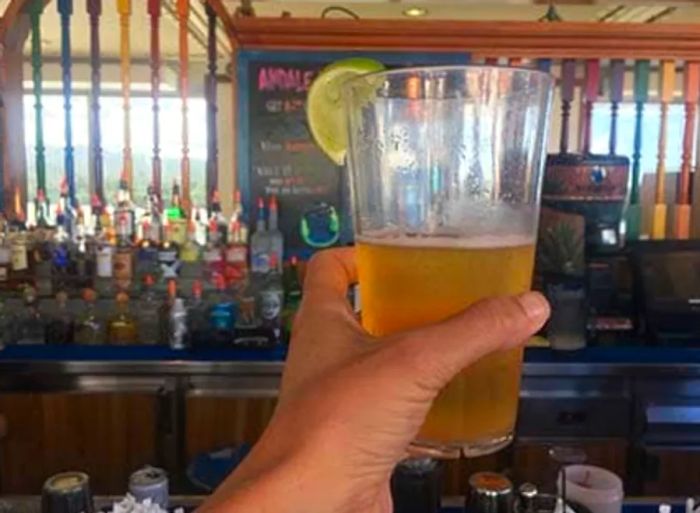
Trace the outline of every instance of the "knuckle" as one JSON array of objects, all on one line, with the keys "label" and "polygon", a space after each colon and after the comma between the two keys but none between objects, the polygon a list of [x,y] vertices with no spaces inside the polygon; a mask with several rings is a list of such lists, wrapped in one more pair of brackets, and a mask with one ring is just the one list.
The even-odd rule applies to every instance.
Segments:
[{"label": "knuckle", "polygon": [[478,308],[487,328],[492,332],[500,334],[504,334],[522,330],[524,326],[529,325],[529,320],[524,309],[517,299],[513,297],[497,297],[490,298],[478,303]]}]

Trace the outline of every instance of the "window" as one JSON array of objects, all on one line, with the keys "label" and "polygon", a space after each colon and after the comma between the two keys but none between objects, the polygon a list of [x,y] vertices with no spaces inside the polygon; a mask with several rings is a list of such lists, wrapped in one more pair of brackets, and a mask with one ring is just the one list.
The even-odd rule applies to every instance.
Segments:
[{"label": "window", "polygon": [[[131,135],[134,170],[134,199],[138,204],[144,198],[151,175],[153,144],[153,115],[151,98],[146,97],[131,97]],[[58,197],[60,184],[64,174],[64,150],[65,144],[63,98],[58,94],[47,94],[42,97],[47,189],[48,198],[54,203]],[[123,132],[122,97],[101,97],[100,104],[105,194],[110,202],[114,201],[122,166]],[[162,180],[164,200],[169,201],[172,182],[180,177],[181,139],[181,103],[179,98],[161,98],[160,103],[160,142],[162,166]],[[206,203],[206,104],[203,98],[189,98],[188,105],[189,137],[191,177],[191,193],[193,204],[201,206]],[[82,205],[89,201],[89,115],[88,96],[75,94],[72,99],[72,128],[75,156],[76,196]],[[25,95],[24,100],[28,183],[29,199],[33,198],[36,189],[34,99],[33,95]]]},{"label": "window", "polygon": [[[649,103],[644,106],[642,126],[642,140],[640,164],[641,173],[654,173],[657,165],[658,145],[660,126],[660,105],[656,103]],[[684,106],[680,104],[672,104],[669,108],[668,115],[666,157],[666,169],[670,172],[680,171],[682,151],[682,143],[685,117]],[[595,154],[608,154],[611,112],[609,103],[595,103],[592,114],[591,151]],[[621,103],[618,111],[617,154],[627,156],[632,159],[634,144],[635,120],[635,103]]]}]

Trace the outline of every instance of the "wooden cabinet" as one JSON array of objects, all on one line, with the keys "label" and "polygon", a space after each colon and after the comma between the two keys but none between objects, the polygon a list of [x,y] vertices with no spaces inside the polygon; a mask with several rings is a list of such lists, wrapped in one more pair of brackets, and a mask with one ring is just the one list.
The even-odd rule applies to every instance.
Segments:
[{"label": "wooden cabinet", "polygon": [[700,488],[700,447],[681,447],[647,446],[635,451],[637,458],[635,463],[640,479],[638,494],[649,496],[694,496]]},{"label": "wooden cabinet", "polygon": [[227,446],[232,446],[245,442],[254,443],[261,435],[273,413],[275,405],[275,398],[245,398],[228,396],[224,394],[203,391],[188,396],[186,400],[185,441],[185,454],[188,462],[199,453]]},{"label": "wooden cabinet", "polygon": [[548,454],[551,447],[572,445],[585,451],[587,463],[605,468],[624,478],[627,473],[627,462],[628,444],[626,439],[553,439],[532,441],[524,440],[517,440],[513,448],[513,459],[512,476],[516,482],[530,482],[546,489],[553,488],[557,468],[552,462]]},{"label": "wooden cabinet", "polygon": [[121,493],[125,491],[129,474],[142,465],[156,463],[156,395],[147,393],[93,393],[89,394],[57,393],[1,393],[0,398],[0,414],[6,419],[6,434],[0,441],[0,492],[4,494],[38,494],[46,477],[67,470],[82,470],[91,475],[93,491],[98,494]]}]

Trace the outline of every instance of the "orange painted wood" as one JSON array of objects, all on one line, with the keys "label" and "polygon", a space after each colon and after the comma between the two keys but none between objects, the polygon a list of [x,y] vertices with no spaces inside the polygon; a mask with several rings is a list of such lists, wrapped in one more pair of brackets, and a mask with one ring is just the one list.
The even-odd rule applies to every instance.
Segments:
[{"label": "orange painted wood", "polygon": [[591,134],[591,122],[593,105],[597,98],[600,84],[600,61],[597,59],[588,59],[585,64],[585,80],[583,90],[584,110],[582,118],[581,137],[582,135],[581,147],[584,154],[590,154]]},{"label": "orange painted wood", "polygon": [[690,196],[690,177],[692,162],[693,147],[695,136],[696,105],[700,96],[700,64],[696,61],[686,62],[684,69],[684,90],[685,122],[684,127],[681,169],[678,178],[676,190],[676,204],[674,208],[672,228],[672,236],[677,239],[688,239],[690,235],[690,221],[691,217]]},{"label": "orange painted wood", "polygon": [[667,139],[668,112],[669,104],[673,97],[675,82],[675,62],[672,60],[665,60],[661,62],[659,90],[660,112],[661,113],[656,174],[655,191],[655,203],[652,224],[652,238],[657,239],[661,239],[665,238],[666,226],[666,215],[667,207],[665,201],[665,177],[666,169],[665,164]]},{"label": "orange painted wood", "polygon": [[[363,49],[389,48],[411,50],[469,51],[476,58],[504,55],[511,57],[536,58],[544,57],[561,58],[640,58],[681,58],[688,59],[700,57],[700,33],[695,25],[685,24],[664,25],[625,23],[560,22],[556,23],[521,22],[371,20],[280,18],[231,18],[225,24],[231,38],[242,48],[330,48]],[[220,3],[216,0],[208,0],[213,7]],[[412,34],[410,40],[404,36],[408,33]]]},{"label": "orange painted wood", "polygon": [[690,196],[690,176],[692,161],[693,144],[695,137],[695,124],[697,103],[700,98],[700,62],[695,61],[686,63],[684,71],[684,91],[685,113],[685,121],[683,143],[682,163],[677,195],[677,203],[682,204],[689,204]]},{"label": "orange painted wood", "polygon": [[122,176],[125,180],[131,193],[133,194],[133,162],[131,142],[131,125],[130,112],[131,108],[130,95],[131,80],[130,61],[130,32],[131,0],[116,0],[120,23],[120,56],[121,88],[123,103],[124,131],[123,136],[123,159]]},{"label": "orange painted wood", "polygon": [[181,177],[182,197],[183,208],[189,214],[191,206],[190,177],[189,141],[188,132],[189,128],[188,121],[189,74],[188,26],[190,10],[189,0],[177,0],[177,10],[179,25],[179,83],[181,103],[182,121]]}]

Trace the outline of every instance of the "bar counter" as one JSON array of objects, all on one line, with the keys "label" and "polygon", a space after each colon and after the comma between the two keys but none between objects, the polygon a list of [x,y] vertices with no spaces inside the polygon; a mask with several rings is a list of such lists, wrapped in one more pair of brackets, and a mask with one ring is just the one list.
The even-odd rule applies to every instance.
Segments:
[{"label": "bar counter", "polygon": [[[166,347],[134,346],[125,347],[91,346],[50,346],[9,346],[0,351],[0,380],[12,376],[48,374],[76,376],[86,374],[122,376],[212,376],[243,377],[266,380],[280,377],[287,349],[262,350],[212,349],[191,351],[173,350]],[[640,376],[700,377],[700,348],[621,346],[617,347],[593,347],[571,352],[553,351],[547,348],[528,347],[525,352],[524,376]]]},{"label": "bar counter", "polygon": [[[148,439],[150,459],[142,461],[124,452],[123,475],[101,480],[104,489],[118,493],[120,484],[134,467],[132,460],[164,467],[173,476],[174,492],[187,492],[189,488],[183,471],[196,454],[230,443],[254,442],[273,411],[286,351],[218,350],[175,351],[164,347],[10,346],[0,352],[0,398],[9,398],[0,413],[7,415],[10,426],[21,425],[22,418],[15,405],[26,403],[40,412],[38,433],[13,431],[18,451],[37,436],[50,436],[55,424],[54,413],[62,419],[67,407],[75,412],[68,418],[76,428],[90,424],[94,415],[115,419],[148,408],[151,425],[140,435]],[[697,492],[700,463],[700,348],[632,347],[592,347],[567,354],[544,348],[526,348],[515,441],[504,465],[513,467],[516,478],[535,482],[548,466],[548,450],[552,445],[573,444],[583,447],[592,463],[608,468],[623,476],[629,493],[637,496],[680,495]],[[121,439],[124,435],[122,425],[106,423],[99,434],[87,434],[93,441]],[[448,472],[448,492],[457,494],[464,490],[466,472],[455,467]],[[86,461],[82,468],[96,472],[103,468],[102,457]],[[30,491],[39,488],[43,474],[36,477],[36,487],[19,489]],[[119,458],[122,452],[116,449],[110,458]],[[81,438],[70,442],[81,448]]]}]

